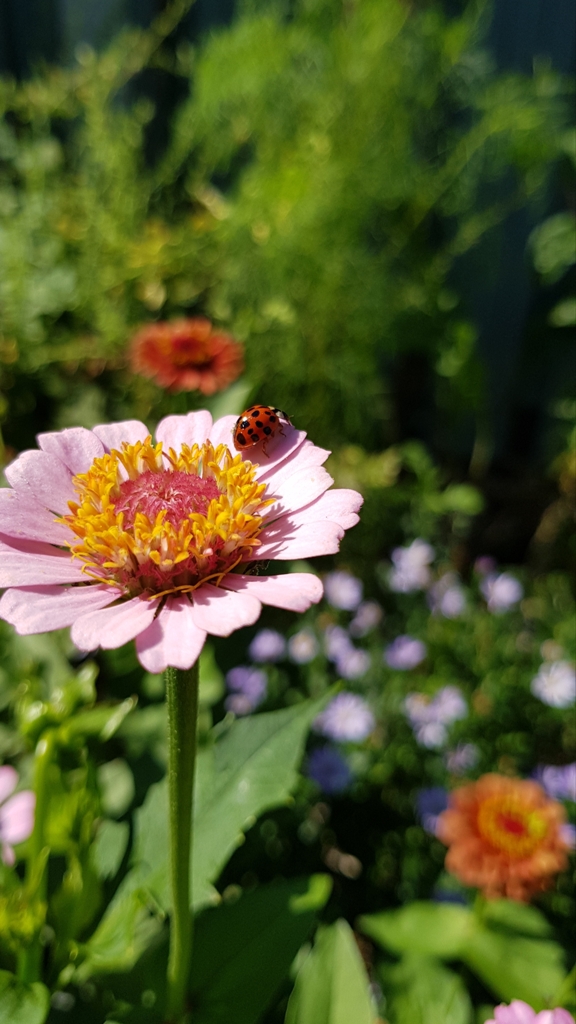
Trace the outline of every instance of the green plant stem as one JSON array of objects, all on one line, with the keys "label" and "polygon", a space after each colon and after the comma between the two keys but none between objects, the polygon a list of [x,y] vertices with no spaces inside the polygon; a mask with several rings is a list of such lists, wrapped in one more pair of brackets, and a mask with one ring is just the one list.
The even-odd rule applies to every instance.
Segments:
[{"label": "green plant stem", "polygon": [[[28,842],[28,850],[26,870],[26,883],[29,890],[30,898],[34,897],[41,903],[45,903],[47,897],[46,842],[45,834],[49,795],[49,771],[54,755],[57,737],[55,730],[48,730],[41,737],[36,745],[34,765],[34,790],[36,798],[33,832]],[[20,954],[18,965],[18,975],[24,982],[31,983],[41,979],[42,946],[40,940],[40,935],[36,935],[30,946]]]},{"label": "green plant stem", "polygon": [[192,841],[192,810],[197,726],[199,670],[198,662],[189,670],[167,669],[165,673],[168,719],[168,748],[169,822],[170,867],[172,905],[167,982],[167,1019],[176,1022],[181,1020],[185,1011],[186,991],[189,977],[192,947],[192,919],[190,907],[190,861]]}]

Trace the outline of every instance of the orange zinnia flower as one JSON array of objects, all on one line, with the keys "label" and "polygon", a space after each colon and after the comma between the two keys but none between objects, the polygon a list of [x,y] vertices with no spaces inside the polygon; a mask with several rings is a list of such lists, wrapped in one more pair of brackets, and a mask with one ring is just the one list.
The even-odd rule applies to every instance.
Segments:
[{"label": "orange zinnia flower", "polygon": [[564,808],[557,802],[550,799],[536,782],[487,773],[474,783],[460,787],[451,794],[449,808],[439,816],[437,835],[449,848],[446,858],[446,868],[465,884],[481,889],[487,898],[505,897],[525,902],[535,893],[548,887],[554,875],[566,867],[568,846],[561,831],[565,818]]},{"label": "orange zinnia flower", "polygon": [[133,337],[130,348],[130,363],[134,372],[150,378],[162,387],[174,391],[199,391],[205,395],[211,395],[229,386],[242,372],[244,365],[241,346],[228,335],[214,330],[210,320],[201,317],[168,321],[161,321],[144,326]]}]

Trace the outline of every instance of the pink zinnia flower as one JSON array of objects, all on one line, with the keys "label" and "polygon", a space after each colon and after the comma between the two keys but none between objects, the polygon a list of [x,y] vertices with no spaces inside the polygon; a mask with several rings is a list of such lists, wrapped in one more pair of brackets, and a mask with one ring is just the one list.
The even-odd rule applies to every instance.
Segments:
[{"label": "pink zinnia flower", "polygon": [[537,1012],[524,1002],[520,1000],[514,1000],[509,1005],[501,1004],[494,1009],[495,1016],[486,1022],[486,1024],[575,1024],[573,1017],[566,1009],[558,1008]]},{"label": "pink zinnia flower", "polygon": [[16,787],[19,776],[15,769],[8,765],[0,766],[0,851],[2,859],[7,865],[12,866],[15,862],[15,856],[13,846],[27,839],[32,832],[34,824],[35,793],[27,790],[11,795]]},{"label": "pink zinnia flower", "polygon": [[186,669],[196,662],[208,633],[223,636],[257,621],[263,603],[301,613],[322,597],[322,582],[312,573],[251,576],[252,564],[274,559],[303,559],[336,552],[346,529],[356,524],[362,497],[351,489],[329,489],[333,481],[322,465],[329,453],[305,440],[305,433],[289,426],[268,453],[233,454],[230,449],[236,416],[226,416],[214,423],[209,413],[204,411],[167,417],[159,424],[154,445],[144,424],[134,421],[41,434],[37,439],[41,450],[22,453],[5,471],[11,489],[0,489],[0,586],[9,588],[0,600],[0,615],[24,635],[72,626],[72,641],[82,650],[119,647],[134,638],[140,663],[150,672],[159,673],[169,666]]}]

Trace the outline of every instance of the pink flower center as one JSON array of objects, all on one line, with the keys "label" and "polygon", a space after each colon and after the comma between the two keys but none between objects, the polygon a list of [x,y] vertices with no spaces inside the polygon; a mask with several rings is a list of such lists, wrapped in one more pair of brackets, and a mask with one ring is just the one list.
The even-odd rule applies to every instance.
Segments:
[{"label": "pink flower center", "polygon": [[199,513],[205,516],[211,500],[220,498],[220,492],[214,478],[204,479],[196,475],[181,471],[165,471],[159,473],[148,470],[135,479],[126,481],[120,484],[118,497],[115,501],[115,511],[124,514],[124,529],[131,529],[134,525],[136,514],[143,514],[151,521],[155,521],[159,513],[163,511],[168,522],[177,529],[193,513]]}]

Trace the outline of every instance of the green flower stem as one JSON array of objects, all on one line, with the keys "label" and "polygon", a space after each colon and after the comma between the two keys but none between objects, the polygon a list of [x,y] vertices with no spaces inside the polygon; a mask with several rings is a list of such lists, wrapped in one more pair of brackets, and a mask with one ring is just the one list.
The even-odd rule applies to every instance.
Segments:
[{"label": "green flower stem", "polygon": [[168,761],[170,869],[172,904],[167,982],[167,1016],[170,1021],[180,1021],[184,1013],[192,950],[192,920],[190,908],[190,860],[192,840],[192,809],[197,729],[199,672],[198,662],[189,670],[167,669],[165,673],[168,719]]},{"label": "green flower stem", "polygon": [[[36,799],[33,831],[28,842],[28,850],[26,870],[26,881],[30,897],[44,904],[47,897],[47,854],[45,833],[49,798],[49,774],[54,755],[57,737],[55,730],[47,730],[38,741],[35,752],[34,769],[34,790]],[[29,983],[41,980],[42,948],[38,934],[29,947],[20,954],[18,965],[18,974],[22,981]]]}]

